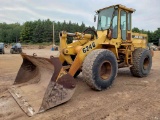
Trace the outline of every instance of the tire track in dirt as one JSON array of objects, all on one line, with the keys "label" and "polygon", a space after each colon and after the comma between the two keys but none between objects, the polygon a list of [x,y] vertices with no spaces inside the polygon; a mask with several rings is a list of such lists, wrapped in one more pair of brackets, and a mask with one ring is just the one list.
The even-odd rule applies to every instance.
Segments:
[{"label": "tire track in dirt", "polygon": [[[126,112],[127,111],[132,108],[132,107],[137,106],[136,109],[138,109],[138,108],[144,111],[148,108],[144,108],[142,107],[147,107],[147,103],[149,105],[151,105],[151,99],[155,98],[156,95],[157,99],[160,99],[160,95],[157,96],[157,93],[159,93],[155,91],[160,91],[160,86],[157,86],[155,90],[153,90],[153,87],[155,87],[155,84],[153,84],[153,85],[145,87],[141,89],[139,89],[136,93],[132,93],[131,92],[132,96],[129,101],[127,99],[127,104],[125,100],[123,101],[118,101],[117,100],[118,104],[112,104],[109,106],[104,106],[101,108],[100,109],[96,109],[96,111],[89,113],[88,114],[83,116],[84,117],[80,117],[81,119],[85,118],[87,120],[100,119],[104,120],[102,119],[119,119],[123,120],[125,119],[129,119],[129,117],[133,120],[133,116],[127,115]],[[145,119],[151,115],[150,113],[146,114],[146,111],[144,115],[138,113],[140,112],[136,112],[136,114],[139,114],[138,116],[134,116],[134,118],[135,120],[140,119]],[[152,93],[151,93],[147,91],[152,91]],[[123,113],[119,115],[118,113]],[[125,118],[124,115],[124,114],[126,114]],[[145,93],[143,92],[141,91],[145,91]],[[160,108],[159,109],[160,111]]]},{"label": "tire track in dirt", "polygon": [[[84,108],[80,108],[69,114],[67,116],[65,115],[61,117],[55,118],[58,120],[58,119],[65,120],[72,118],[73,119],[84,119],[85,117],[85,120],[97,119],[101,119],[107,117],[105,116],[109,116],[110,113],[115,111],[120,108],[121,108],[126,105],[127,105],[126,102],[129,104],[133,104],[138,102],[141,99],[138,97],[139,96],[141,92],[138,93],[134,93],[134,91],[127,91],[127,88],[124,88],[123,92],[117,92],[118,89],[114,88],[111,89],[114,89],[114,92],[110,91],[107,91],[111,93],[104,96],[104,97],[102,96],[97,93],[99,97],[97,97],[94,101],[93,99],[95,98],[88,98],[87,101],[89,101],[88,105],[84,106]],[[147,87],[142,87],[140,88],[136,87],[141,90],[142,90],[146,88]],[[105,92],[101,93],[104,94],[104,93]],[[136,94],[138,94],[138,95],[136,96]],[[84,103],[80,104],[83,105],[83,104]],[[110,99],[105,99],[108,98]],[[52,119],[54,118],[53,116]],[[116,85],[115,87],[117,87]],[[126,100],[127,98],[127,102]],[[77,105],[76,107],[78,107]],[[132,95],[129,95],[130,94]]]}]

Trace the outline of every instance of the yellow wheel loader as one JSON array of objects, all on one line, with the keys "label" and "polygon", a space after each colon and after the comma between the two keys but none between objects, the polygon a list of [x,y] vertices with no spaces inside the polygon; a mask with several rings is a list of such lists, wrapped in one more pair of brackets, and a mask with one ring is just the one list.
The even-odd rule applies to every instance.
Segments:
[{"label": "yellow wheel loader", "polygon": [[[91,88],[99,91],[104,90],[111,86],[114,80],[117,75],[118,68],[125,67],[130,67],[130,70],[133,76],[140,77],[144,77],[148,75],[150,71],[152,64],[152,57],[151,53],[147,48],[147,40],[146,36],[137,37],[136,41],[132,41],[131,17],[132,13],[136,10],[118,4],[112,6],[97,10],[96,13],[99,17],[94,19],[97,23],[97,32],[90,28],[87,29],[82,33],[77,32],[73,33],[69,33],[65,31],[59,32],[60,42],[60,54],[58,58],[53,57],[47,58],[37,57],[36,55],[30,56],[25,54],[21,54],[23,62],[18,73],[13,86],[9,90],[10,92],[17,102],[27,115],[32,116],[37,113],[43,112],[48,109],[63,103],[69,100],[72,96],[75,90],[76,86],[76,80],[74,79],[81,71],[85,81]],[[67,44],[67,37],[74,37],[74,43]]]}]

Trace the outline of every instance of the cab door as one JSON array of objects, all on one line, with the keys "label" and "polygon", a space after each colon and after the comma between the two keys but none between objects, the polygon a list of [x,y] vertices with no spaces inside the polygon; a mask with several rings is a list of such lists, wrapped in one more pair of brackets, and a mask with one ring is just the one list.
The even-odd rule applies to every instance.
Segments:
[{"label": "cab door", "polygon": [[130,41],[131,41],[131,38],[132,34],[131,36],[132,31],[131,22],[131,13],[129,11],[127,14],[127,40]]},{"label": "cab door", "polygon": [[124,11],[126,10],[121,10],[120,15],[120,24],[121,36],[122,40],[123,40],[126,41],[124,40],[131,41],[131,13],[129,12]]},{"label": "cab door", "polygon": [[120,25],[121,35],[121,39],[125,41],[126,39],[127,41],[127,12],[123,10],[121,10],[120,15]]}]

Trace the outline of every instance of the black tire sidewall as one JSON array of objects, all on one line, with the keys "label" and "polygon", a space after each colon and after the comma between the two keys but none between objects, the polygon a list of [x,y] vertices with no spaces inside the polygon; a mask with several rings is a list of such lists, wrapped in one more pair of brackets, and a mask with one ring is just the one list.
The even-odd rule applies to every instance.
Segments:
[{"label": "black tire sidewall", "polygon": [[[94,79],[96,86],[97,84],[97,87],[103,90],[104,89],[105,89],[111,85],[117,74],[117,68],[118,70],[116,58],[113,53],[108,53],[108,55],[106,51],[104,51],[102,55],[101,53],[96,59],[93,65],[93,67],[92,71],[94,76],[93,77],[93,81]],[[105,62],[103,61],[107,61],[111,64],[111,68],[112,70],[110,76],[108,79],[109,80],[104,80],[101,78],[99,73],[100,71],[99,69],[101,65],[101,63]]]},{"label": "black tire sidewall", "polygon": [[11,48],[10,53],[13,54],[13,49],[12,50]]},{"label": "black tire sidewall", "polygon": [[[140,69],[141,73],[145,76],[149,73],[152,65],[152,57],[149,50],[146,50],[142,53],[140,61]],[[143,66],[145,58],[147,58],[148,56],[149,64],[146,70],[145,68],[144,70]]]},{"label": "black tire sidewall", "polygon": [[18,52],[21,53],[22,53],[22,49],[19,49]]}]

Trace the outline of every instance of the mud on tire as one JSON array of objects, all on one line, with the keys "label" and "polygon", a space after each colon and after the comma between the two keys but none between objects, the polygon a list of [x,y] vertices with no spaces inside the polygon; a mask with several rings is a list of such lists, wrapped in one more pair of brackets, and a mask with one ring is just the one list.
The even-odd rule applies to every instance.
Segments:
[{"label": "mud on tire", "polygon": [[117,60],[115,56],[111,51],[104,49],[98,49],[93,51],[87,55],[84,61],[82,69],[82,72],[84,79],[89,86],[93,89],[98,90],[103,90],[109,87],[113,82],[117,74],[118,67],[117,62]]},{"label": "mud on tire", "polygon": [[133,65],[130,69],[132,75],[136,77],[144,77],[148,75],[151,69],[152,63],[152,56],[150,51],[146,49],[140,48],[136,49],[133,53]]}]

